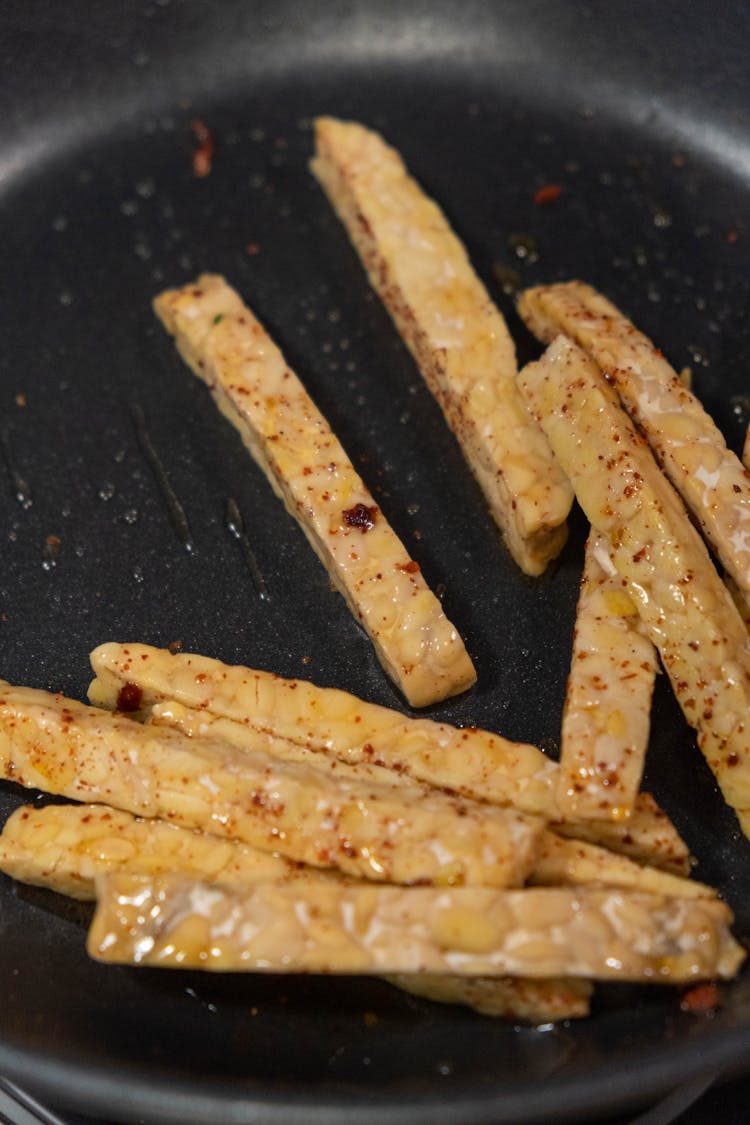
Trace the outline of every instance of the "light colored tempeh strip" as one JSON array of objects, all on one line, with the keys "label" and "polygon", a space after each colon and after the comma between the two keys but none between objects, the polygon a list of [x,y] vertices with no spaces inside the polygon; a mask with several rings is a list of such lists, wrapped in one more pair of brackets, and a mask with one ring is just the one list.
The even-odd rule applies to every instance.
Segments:
[{"label": "light colored tempeh strip", "polygon": [[547,343],[562,332],[586,350],[615,386],[625,406],[648,439],[663,468],[699,522],[705,536],[746,597],[750,599],[750,473],[727,447],[723,436],[695,396],[684,385],[658,349],[620,311],[593,288],[578,281],[527,290],[519,300],[519,312],[534,333]]},{"label": "light colored tempeh strip", "polygon": [[317,867],[335,867],[348,874],[382,881],[517,885],[523,882],[535,858],[544,822],[512,810],[472,802],[416,786],[386,786],[343,780],[299,762],[285,762],[260,751],[240,751],[221,740],[191,739],[175,730],[143,724],[45,692],[0,684],[0,775],[18,783],[68,797],[111,804],[140,815],[162,817],[179,824],[230,837]]},{"label": "light colored tempeh strip", "polygon": [[534,412],[545,429],[560,463],[570,475],[578,500],[592,524],[609,539],[609,559],[622,578],[660,655],[687,720],[696,729],[699,743],[727,802],[737,810],[750,810],[750,639],[733,601],[715,569],[702,539],[691,523],[680,500],[659,469],[646,442],[637,433],[595,363],[577,346],[560,336],[549,348],[541,360],[528,366],[519,377]]},{"label": "light colored tempeh strip", "polygon": [[561,730],[561,750],[557,797],[560,808],[572,818],[623,819],[630,815],[640,787],[649,736],[651,699],[657,666],[656,653],[641,624],[636,605],[623,589],[619,576],[603,570],[609,561],[597,531],[592,531],[587,540],[583,573],[577,608],[571,664]]},{"label": "light colored tempeh strip", "polygon": [[[22,882],[38,885],[79,900],[95,900],[95,877],[117,871],[152,875],[179,873],[222,883],[276,881],[292,877],[312,881],[340,878],[337,873],[308,868],[241,843],[153,819],[140,818],[105,805],[74,805],[22,806],[11,815],[0,834],[0,870]],[[417,995],[472,1007],[480,1013],[538,1023],[587,1015],[590,989],[585,982],[556,980],[538,982],[516,979],[403,976],[391,983]]]},{"label": "light colored tempeh strip", "polygon": [[154,302],[155,310],[190,368],[206,382],[219,407],[238,430],[244,443],[306,535],[354,614],[369,634],[381,663],[412,706],[423,707],[468,689],[477,677],[459,634],[444,613],[440,603],[363,483],[334,433],[264,328],[222,277],[203,274],[195,284],[162,293]]},{"label": "light colored tempeh strip", "polygon": [[471,266],[465,250],[439,208],[408,174],[399,155],[377,134],[357,124],[319,117],[315,124],[316,154],[311,166],[357,249],[373,286],[385,304],[457,438],[516,562],[529,574],[540,574],[565,543],[565,521],[573,498],[566,479],[555,464],[543,435],[529,417],[515,383],[516,363],[514,346],[503,318]]},{"label": "light colored tempeh strip", "polygon": [[[95,878],[102,873],[123,870],[145,874],[179,873],[225,882],[300,877],[300,865],[236,841],[181,827],[162,820],[137,817],[130,813],[104,805],[73,805],[21,806],[10,816],[0,834],[0,870],[22,882],[43,886],[70,897],[85,900],[95,899]],[[332,878],[330,873],[309,869],[316,879]]]},{"label": "light colored tempeh strip", "polygon": [[[411,719],[393,710],[372,704],[337,689],[324,689],[304,680],[287,680],[271,673],[234,666],[201,655],[171,652],[136,643],[121,644],[110,641],[91,652],[91,663],[96,676],[88,695],[99,706],[115,708],[124,686],[133,684],[146,712],[157,702],[175,700],[187,706],[223,716],[351,763],[378,764],[422,782],[500,805],[510,805],[557,822],[562,816],[555,799],[558,766],[533,745],[514,743],[478,728],[463,729],[421,718]],[[556,825],[556,830],[588,839],[681,874],[689,873],[689,854],[673,825],[648,795],[641,793],[627,825],[574,822]]]},{"label": "light colored tempeh strip", "polygon": [[[674,895],[711,895],[713,891],[706,886],[651,867],[645,867],[624,856],[581,840],[565,840],[549,831],[544,831],[539,846],[539,853],[530,876],[531,882],[542,885],[579,884],[596,882]],[[407,775],[363,763],[353,766],[318,751],[309,750],[280,738],[269,738],[246,724],[212,715],[206,711],[198,711],[173,702],[154,703],[151,722],[174,727],[191,737],[218,739],[228,742],[240,749],[263,749],[286,760],[302,761],[333,770],[337,776],[360,778],[381,784],[412,785]]]},{"label": "light colored tempeh strip", "polygon": [[125,963],[231,971],[374,973],[451,973],[470,976],[580,977],[677,983],[734,974],[745,956],[728,929],[733,915],[718,899],[686,899],[604,889],[539,888],[500,892],[489,888],[430,888],[353,884],[266,883],[253,886],[206,884],[178,876],[142,877],[114,874],[97,880],[97,911],[89,933],[88,950],[97,959]]},{"label": "light colored tempeh strip", "polygon": [[593,989],[589,980],[560,977],[546,980],[515,977],[460,977],[451,974],[419,974],[399,974],[386,978],[393,984],[410,993],[436,1002],[468,1005],[483,1015],[503,1018],[537,1025],[584,1017],[589,1014],[589,1000]]},{"label": "light colored tempeh strip", "polygon": [[542,839],[540,851],[528,880],[530,885],[553,886],[582,886],[594,883],[615,887],[645,891],[677,897],[711,897],[716,894],[712,888],[695,880],[685,878],[651,866],[643,865],[598,845],[576,839],[563,839],[551,832],[545,832]]}]

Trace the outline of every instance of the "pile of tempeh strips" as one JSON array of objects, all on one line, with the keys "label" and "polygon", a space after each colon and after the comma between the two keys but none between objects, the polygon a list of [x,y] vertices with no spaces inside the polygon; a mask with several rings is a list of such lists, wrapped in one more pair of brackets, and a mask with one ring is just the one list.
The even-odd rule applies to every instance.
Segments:
[{"label": "pile of tempeh strips", "polygon": [[[445,218],[377,133],[326,117],[317,121],[314,169],[463,449],[513,557],[528,574],[539,574],[565,543],[565,521],[574,493],[590,521],[558,765],[531,746],[378,707],[336,690],[136,644],[106,644],[93,652],[92,707],[28,688],[0,687],[0,775],[84,803],[17,809],[0,835],[0,870],[98,904],[88,942],[91,955],[106,961],[226,970],[378,974],[417,994],[535,1023],[586,1014],[593,979],[684,983],[734,976],[745,955],[730,934],[731,913],[710,888],[688,878],[691,858],[669,819],[640,788],[658,656],[727,800],[750,833],[750,477],[695,398],[649,341],[595,290],[575,281],[523,293],[518,310],[548,350],[518,375],[511,337]],[[463,643],[325,420],[258,320],[222,278],[205,274],[195,284],[157,297],[156,310],[190,366],[210,388],[366,629],[385,668],[413,706],[424,706],[470,687],[476,675]],[[720,577],[675,488],[727,572]]]}]

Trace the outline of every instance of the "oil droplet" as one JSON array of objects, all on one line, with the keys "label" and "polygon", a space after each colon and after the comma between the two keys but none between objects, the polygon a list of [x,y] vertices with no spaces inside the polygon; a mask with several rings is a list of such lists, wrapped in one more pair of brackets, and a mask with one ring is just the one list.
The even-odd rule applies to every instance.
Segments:
[{"label": "oil droplet", "polygon": [[144,575],[141,566],[136,566],[133,571],[133,577],[136,582],[140,584],[144,582]]},{"label": "oil droplet", "polygon": [[115,486],[110,482],[105,482],[99,489],[97,494],[100,500],[107,502],[115,496]]}]

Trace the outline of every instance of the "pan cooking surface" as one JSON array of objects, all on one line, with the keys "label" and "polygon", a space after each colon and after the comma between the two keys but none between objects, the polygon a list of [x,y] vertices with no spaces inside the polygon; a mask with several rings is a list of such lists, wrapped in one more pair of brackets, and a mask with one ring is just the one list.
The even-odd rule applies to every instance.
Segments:
[{"label": "pan cooking surface", "polygon": [[[102,5],[101,27],[86,26],[81,4],[63,26],[45,4],[30,5],[24,25],[4,16],[4,49],[21,76],[2,176],[2,426],[0,624],[5,679],[85,697],[90,649],[107,638],[167,644],[352,690],[378,703],[401,706],[344,603],[204,388],[185,368],[149,310],[155,292],[209,270],[225,274],[269,328],[316,399],[462,633],[479,672],[477,688],[431,712],[453,722],[485,726],[556,751],[586,524],[574,514],[569,545],[549,575],[533,583],[512,566],[451,437],[308,169],[312,117],[322,112],[355,118],[381,130],[449,216],[511,326],[522,361],[538,353],[513,312],[509,286],[582,276],[623,306],[679,368],[691,365],[696,389],[736,450],[748,421],[747,121],[721,111],[720,83],[678,102],[667,95],[681,55],[652,68],[641,85],[620,57],[610,84],[594,67],[597,30],[577,5],[566,6],[558,41],[541,5],[508,5],[506,15],[469,5],[463,32],[441,5],[415,9],[411,20],[384,4],[394,37],[358,8],[330,6],[326,33],[300,8],[270,10],[226,3],[208,30],[199,6],[145,6],[138,22]],[[750,1048],[748,974],[726,991],[713,1019],[683,1015],[671,990],[603,989],[591,1020],[553,1030],[521,1029],[408,997],[375,980],[216,977],[99,967],[84,955],[86,910],[0,877],[0,1069],[75,1108],[123,1119],[298,1121],[372,1121],[521,1121],[617,1106],[636,1094],[656,1094],[699,1070],[739,1061]],[[697,875],[718,885],[736,911],[738,937],[750,938],[750,856],[664,683],[658,685],[646,784],[666,806],[700,860]],[[229,498],[236,503],[270,595],[262,601],[225,515]],[[32,64],[53,55],[53,41],[67,44],[72,68],[49,100]],[[195,120],[209,128],[217,146],[209,176],[194,176]],[[145,432],[188,519],[180,525],[144,449]],[[0,818],[29,797],[17,787],[1,784]],[[548,205],[535,204],[535,192],[550,183],[563,189]],[[572,74],[564,62],[578,44],[581,68]]]}]

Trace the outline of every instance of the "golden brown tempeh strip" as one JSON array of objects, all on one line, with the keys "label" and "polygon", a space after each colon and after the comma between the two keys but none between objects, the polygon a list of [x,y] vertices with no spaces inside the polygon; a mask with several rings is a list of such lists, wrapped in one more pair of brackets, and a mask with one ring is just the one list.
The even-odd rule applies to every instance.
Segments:
[{"label": "golden brown tempeh strip", "polygon": [[387,786],[340,779],[299,762],[285,762],[260,751],[240,750],[218,739],[191,739],[175,730],[143,724],[48,693],[0,684],[0,774],[18,783],[75,799],[108,803],[140,815],[154,816],[242,841],[318,867],[334,867],[355,876],[394,882],[460,882],[499,885],[522,883],[535,858],[544,822],[515,811],[453,797],[419,786]]},{"label": "golden brown tempeh strip", "polygon": [[222,277],[202,274],[197,283],[162,293],[154,302],[155,310],[190,368],[206,382],[221,411],[230,419],[276,492],[298,522],[355,616],[368,632],[382,665],[413,707],[425,706],[468,689],[477,677],[461,639],[419,570],[360,478],[334,433],[264,328]]},{"label": "golden brown tempeh strip", "polygon": [[[231,719],[352,763],[374,763],[428,784],[499,805],[513,805],[523,811],[559,821],[562,816],[555,799],[558,765],[533,746],[512,742],[478,728],[459,728],[421,718],[412,719],[390,709],[371,704],[341,690],[320,688],[304,680],[286,680],[274,674],[226,664],[201,655],[171,652],[140,644],[111,642],[97,647],[90,656],[96,678],[90,687],[90,699],[100,706],[115,708],[125,685],[134,685],[134,695],[147,712],[157,701],[173,701]],[[648,795],[641,793],[627,825],[574,822],[555,824],[556,831],[577,835],[680,874],[690,873],[689,854],[673,825]]]},{"label": "golden brown tempeh strip", "polygon": [[538,856],[527,881],[530,885],[549,886],[582,886],[594,884],[651,892],[674,897],[713,897],[716,891],[704,884],[651,866],[641,864],[598,845],[577,839],[564,839],[547,830],[543,835]]},{"label": "golden brown tempeh strip", "polygon": [[[0,870],[22,882],[43,886],[70,897],[85,900],[95,899],[95,878],[100,874],[120,870],[146,874],[181,873],[224,882],[300,877],[300,865],[246,844],[178,826],[163,820],[137,817],[130,813],[105,805],[72,805],[22,806],[11,815],[0,834]],[[316,879],[332,878],[331,874],[310,868]]]},{"label": "golden brown tempeh strip", "polygon": [[567,482],[555,464],[544,437],[529,416],[515,384],[516,366],[514,346],[504,320],[471,266],[465,250],[441,211],[408,174],[399,155],[377,134],[355,123],[320,117],[315,122],[316,154],[311,166],[358,251],[373,286],[393,318],[456,437],[517,563],[529,574],[540,574],[565,543],[565,521],[573,498]]},{"label": "golden brown tempeh strip", "polygon": [[572,818],[625,820],[630,815],[639,790],[649,737],[651,700],[657,664],[655,648],[643,631],[636,605],[622,587],[619,575],[605,572],[608,559],[597,532],[592,530],[587,540],[584,566],[577,609],[571,664],[561,730],[561,750],[557,797],[560,808]]},{"label": "golden brown tempeh strip", "polygon": [[179,876],[142,877],[119,874],[100,877],[97,883],[98,908],[89,934],[88,949],[94,958],[114,962],[227,971],[372,973],[383,974],[425,972],[477,976],[580,977],[673,983],[734,975],[745,955],[728,930],[733,915],[719,899],[688,899],[602,889],[537,888],[502,892],[487,888],[434,888],[352,884],[266,883],[248,887],[205,884]]},{"label": "golden brown tempeh strip", "polygon": [[539,362],[529,365],[521,375],[521,384],[562,465],[570,475],[578,500],[592,524],[609,539],[609,557],[636,603],[650,637],[659,650],[677,698],[689,723],[697,730],[698,741],[728,803],[737,810],[750,810],[750,638],[737,610],[676,493],[660,471],[644,439],[639,436],[595,364],[579,347],[558,337]]},{"label": "golden brown tempeh strip", "polygon": [[610,302],[591,287],[578,281],[527,290],[519,299],[519,312],[534,333],[548,343],[559,333],[564,333],[587,351],[615,387],[630,414],[646,436],[667,475],[694,514],[708,540],[746,598],[750,598],[750,473],[726,446],[725,439],[697,398],[685,387],[659,350]]},{"label": "golden brown tempeh strip", "polygon": [[[595,882],[674,895],[704,895],[713,893],[710,888],[649,866],[644,866],[624,856],[581,840],[566,840],[546,830],[542,835],[537,858],[530,876],[531,882],[542,885],[579,884]],[[406,774],[363,763],[351,765],[321,752],[302,748],[295,743],[261,734],[247,724],[215,716],[206,711],[197,711],[173,702],[153,704],[151,722],[171,726],[192,737],[218,739],[228,742],[240,750],[264,748],[267,752],[284,760],[301,761],[317,765],[320,769],[331,769],[340,777],[352,777],[382,784],[412,785]]]}]

